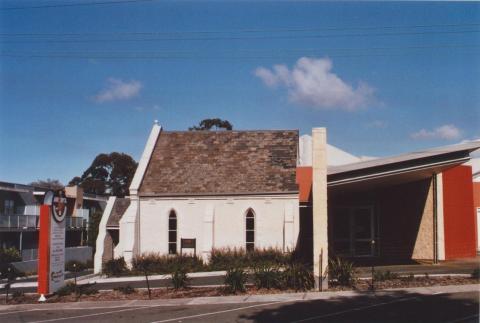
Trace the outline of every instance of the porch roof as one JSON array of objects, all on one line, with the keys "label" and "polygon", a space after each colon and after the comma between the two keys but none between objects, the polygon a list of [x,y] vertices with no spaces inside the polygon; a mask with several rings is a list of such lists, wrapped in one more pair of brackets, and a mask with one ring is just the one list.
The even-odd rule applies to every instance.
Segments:
[{"label": "porch roof", "polygon": [[328,168],[327,176],[329,188],[348,184],[350,186],[353,184],[362,186],[366,184],[370,186],[377,184],[384,184],[393,185],[399,183],[417,180],[430,177],[434,174],[438,173],[447,168],[462,164],[469,160],[471,152],[480,148],[480,141],[473,141],[471,142],[434,148],[400,155],[391,157],[382,158],[356,163]]}]

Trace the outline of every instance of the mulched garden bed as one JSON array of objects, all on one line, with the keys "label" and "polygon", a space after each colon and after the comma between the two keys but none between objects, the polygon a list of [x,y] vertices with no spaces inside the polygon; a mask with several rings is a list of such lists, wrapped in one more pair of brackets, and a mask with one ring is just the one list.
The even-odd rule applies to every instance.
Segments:
[{"label": "mulched garden bed", "polygon": [[[453,285],[478,284],[480,280],[468,277],[421,277],[409,278],[405,277],[375,282],[375,290],[395,288],[418,287]],[[48,298],[47,303],[71,302],[84,301],[102,301],[125,300],[148,300],[148,291],[145,289],[136,289],[131,293],[127,294],[120,291],[101,291],[95,294],[78,296],[74,295],[61,296],[55,295]],[[203,297],[224,296],[235,295],[231,293],[224,287],[191,287],[175,291],[171,288],[162,288],[152,289],[152,299],[171,299],[180,298]],[[330,283],[329,291],[338,291],[349,290],[366,291],[370,290],[371,280],[357,280],[354,287],[339,286],[334,283]],[[292,293],[296,290],[264,289],[257,289],[253,286],[248,286],[244,293],[237,293],[236,295],[254,295],[267,294]],[[21,304],[38,303],[38,295],[34,294],[10,296],[8,304]],[[5,303],[5,295],[1,295],[0,300],[1,305]]]}]

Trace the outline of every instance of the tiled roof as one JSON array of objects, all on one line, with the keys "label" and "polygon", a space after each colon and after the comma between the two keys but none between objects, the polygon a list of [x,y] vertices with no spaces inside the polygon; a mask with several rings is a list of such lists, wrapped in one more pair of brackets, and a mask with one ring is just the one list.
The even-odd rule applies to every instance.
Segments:
[{"label": "tiled roof", "polygon": [[298,130],[279,130],[277,131],[206,131],[162,132],[158,139],[139,190],[140,195],[202,195],[299,192],[295,180],[298,139]]},{"label": "tiled roof", "polygon": [[126,198],[116,198],[111,212],[107,222],[107,227],[117,227],[119,226],[119,222],[121,218],[127,209],[130,204],[130,199]]}]

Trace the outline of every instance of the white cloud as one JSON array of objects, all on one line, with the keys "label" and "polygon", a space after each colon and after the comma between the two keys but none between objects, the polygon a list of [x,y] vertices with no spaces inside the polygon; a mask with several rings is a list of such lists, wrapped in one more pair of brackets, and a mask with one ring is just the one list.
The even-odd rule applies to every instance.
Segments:
[{"label": "white cloud", "polygon": [[365,106],[374,101],[374,89],[364,82],[360,82],[356,88],[343,81],[339,76],[331,72],[333,66],[332,61],[328,58],[317,59],[313,58],[302,57],[297,61],[295,65],[291,70],[286,65],[275,65],[270,69],[263,67],[258,67],[254,72],[267,86],[273,88],[281,86],[285,87],[288,92],[289,99],[293,102],[311,106],[322,109],[334,109],[355,110]]},{"label": "white cloud", "polygon": [[410,134],[411,138],[420,140],[427,139],[436,139],[451,140],[455,140],[461,138],[461,130],[455,126],[451,124],[446,124],[448,125],[443,125],[432,130],[421,129],[417,132]]},{"label": "white cloud", "polygon": [[127,100],[134,97],[138,95],[142,87],[141,82],[136,80],[125,81],[125,82],[120,79],[112,78],[108,78],[107,82],[106,87],[93,97],[97,103],[101,103],[114,101]]}]

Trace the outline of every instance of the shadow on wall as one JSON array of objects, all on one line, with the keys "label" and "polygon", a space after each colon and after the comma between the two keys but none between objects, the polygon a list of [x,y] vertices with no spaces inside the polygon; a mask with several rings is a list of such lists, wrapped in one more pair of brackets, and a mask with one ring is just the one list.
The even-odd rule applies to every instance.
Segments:
[{"label": "shadow on wall", "polygon": [[273,304],[267,308],[253,308],[247,313],[238,317],[253,322],[376,322],[451,322],[455,321],[462,322],[478,322],[479,306],[479,297],[478,292],[471,292],[467,294],[456,294],[424,295],[399,291],[386,295],[371,293],[361,293],[352,297],[333,298],[326,300],[300,301],[290,304],[277,305]]}]

